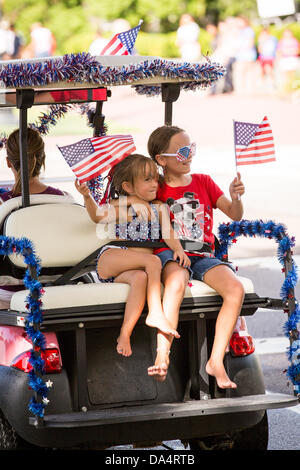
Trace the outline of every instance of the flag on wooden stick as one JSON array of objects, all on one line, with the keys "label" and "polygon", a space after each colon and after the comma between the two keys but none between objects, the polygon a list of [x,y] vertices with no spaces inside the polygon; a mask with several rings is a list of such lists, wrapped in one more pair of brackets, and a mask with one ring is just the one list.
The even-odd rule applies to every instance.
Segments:
[{"label": "flag on wooden stick", "polygon": [[131,55],[133,52],[135,42],[143,21],[141,20],[137,26],[127,31],[122,32],[115,35],[104,48],[100,54],[101,55]]},{"label": "flag on wooden stick", "polygon": [[270,125],[266,116],[265,116],[261,124],[256,124],[234,121],[234,138],[236,161],[236,165],[247,165],[271,162],[276,160],[273,136]]},{"label": "flag on wooden stick", "polygon": [[75,174],[80,183],[86,182],[95,178],[106,171],[111,168],[130,154],[134,152],[136,149],[133,139],[131,135],[112,135],[110,136],[102,136],[84,139],[74,144],[68,145],[69,146],[58,147],[64,158]]}]

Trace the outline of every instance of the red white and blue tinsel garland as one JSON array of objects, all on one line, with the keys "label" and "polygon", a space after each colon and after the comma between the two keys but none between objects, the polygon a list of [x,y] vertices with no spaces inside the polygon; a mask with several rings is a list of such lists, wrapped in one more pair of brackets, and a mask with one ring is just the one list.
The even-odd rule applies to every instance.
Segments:
[{"label": "red white and blue tinsel garland", "polygon": [[[68,54],[61,57],[26,62],[0,63],[0,81],[5,88],[28,87],[40,87],[60,82],[73,83],[82,83],[105,86],[122,85],[132,85],[138,93],[153,96],[160,94],[162,85],[135,85],[139,80],[160,77],[174,79],[180,79],[180,87],[185,90],[194,90],[198,88],[205,88],[211,85],[225,73],[225,69],[222,65],[212,62],[208,59],[203,63],[196,63],[178,62],[158,58],[142,60],[139,62],[121,66],[104,66],[94,57],[87,53]],[[29,125],[43,134],[49,133],[49,125],[56,125],[57,119],[61,118],[73,105],[50,105],[48,113],[42,113],[37,122]],[[96,201],[101,199],[103,188],[102,178],[90,182],[91,190]],[[91,124],[90,114],[92,113],[88,106],[81,105],[82,114],[86,113]],[[5,144],[7,137],[3,136],[0,140],[0,149]]]},{"label": "red white and blue tinsel garland", "polygon": [[286,227],[282,224],[277,224],[272,221],[264,222],[260,220],[252,221],[243,220],[219,225],[218,233],[220,245],[216,252],[216,256],[220,259],[226,259],[229,247],[237,241],[237,237],[242,236],[257,237],[255,236],[273,239],[278,243],[277,255],[279,263],[283,266],[282,271],[285,272],[285,263],[289,255],[291,259],[291,267],[289,271],[285,273],[285,279],[282,285],[280,294],[283,302],[283,306],[289,306],[290,301],[292,301],[292,309],[284,308],[285,312],[289,313],[289,317],[284,326],[284,332],[290,341],[290,347],[287,354],[290,364],[287,370],[287,375],[294,386],[294,391],[296,395],[300,395],[300,334],[298,329],[298,325],[300,321],[300,311],[298,303],[294,296],[294,289],[297,283],[298,278],[297,273],[297,267],[292,257],[292,249],[295,245],[295,241],[294,237],[289,237],[286,232]]},{"label": "red white and blue tinsel garland", "polygon": [[[80,53],[78,54],[67,54],[62,57],[46,59],[42,61],[5,63],[0,64],[0,80],[5,88],[45,86],[63,81],[73,83],[85,83],[104,86],[121,85],[133,85],[141,79],[160,77],[181,79],[180,85],[185,90],[194,90],[199,87],[204,88],[211,85],[225,73],[225,68],[220,64],[208,61],[201,63],[176,62],[159,58],[142,60],[139,62],[121,66],[105,66],[88,53]],[[154,95],[160,92],[160,84],[152,86],[143,85],[136,90],[141,94]]]},{"label": "red white and blue tinsel garland", "polygon": [[0,255],[8,256],[14,253],[23,256],[27,267],[24,278],[24,282],[25,286],[29,291],[26,301],[26,306],[28,314],[25,330],[27,335],[31,341],[33,346],[31,351],[30,362],[32,369],[29,373],[29,386],[35,392],[35,396],[30,399],[29,406],[29,410],[35,415],[39,417],[44,417],[44,409],[49,401],[47,397],[52,384],[49,380],[46,384],[41,377],[44,372],[44,362],[40,354],[45,348],[45,335],[39,330],[43,320],[42,303],[41,298],[44,291],[42,285],[37,279],[41,270],[40,261],[36,255],[31,241],[26,238],[19,238],[0,236]]}]

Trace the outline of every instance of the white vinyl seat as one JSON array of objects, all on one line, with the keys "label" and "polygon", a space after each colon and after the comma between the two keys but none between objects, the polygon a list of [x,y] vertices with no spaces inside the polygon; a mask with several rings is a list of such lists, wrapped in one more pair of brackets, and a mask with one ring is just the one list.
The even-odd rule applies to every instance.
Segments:
[{"label": "white vinyl seat", "polygon": [[[120,283],[91,283],[89,284],[78,284],[59,286],[51,286],[43,288],[45,292],[42,297],[42,309],[46,310],[86,306],[91,306],[115,304],[122,304],[126,302],[129,291],[129,285]],[[216,291],[203,282],[199,281],[193,280],[192,285],[186,287],[185,296],[186,299],[214,296],[217,295]],[[10,309],[16,311],[25,312],[26,298],[30,292],[26,290],[17,292],[12,296]],[[246,293],[254,293],[253,283],[248,278],[238,277],[244,287]]]},{"label": "white vinyl seat", "polygon": [[[16,237],[26,237],[31,240],[43,268],[73,267],[102,246],[112,241],[109,237],[109,227],[103,224],[96,224],[90,220],[85,208],[79,204],[65,203],[58,203],[35,205],[15,211],[7,217],[5,225],[5,235]],[[92,306],[125,303],[129,292],[128,284],[101,283],[97,282],[86,284],[76,284],[49,286],[44,287],[45,292],[42,297],[43,310],[88,306]],[[191,285],[186,288],[185,298],[190,299],[217,295],[216,291],[204,283],[199,281],[193,280]],[[10,308],[15,311],[25,312],[26,297],[30,293],[26,290],[17,292],[12,296]],[[250,279],[239,277],[244,286],[246,293],[254,293],[254,288]],[[11,262],[18,267],[26,267],[22,257],[14,254],[9,257]]]},{"label": "white vinyl seat", "polygon": [[[29,196],[31,205],[45,204],[49,204],[56,203],[56,204],[63,203],[76,203],[72,195],[66,193],[65,195],[43,194],[33,194]],[[2,225],[6,217],[12,212],[22,207],[22,197],[18,196],[8,200],[0,204],[0,226]]]},{"label": "white vinyl seat", "polygon": [[[74,266],[84,259],[98,248],[112,240],[107,237],[107,232],[104,224],[96,224],[90,220],[89,216],[85,208],[78,204],[63,203],[59,203],[36,205],[20,209],[10,214],[5,223],[4,233],[6,236],[19,237],[25,237],[32,241],[34,247],[43,268],[70,267]],[[10,260],[15,266],[24,268],[25,266],[22,256],[13,255],[9,256]]]}]

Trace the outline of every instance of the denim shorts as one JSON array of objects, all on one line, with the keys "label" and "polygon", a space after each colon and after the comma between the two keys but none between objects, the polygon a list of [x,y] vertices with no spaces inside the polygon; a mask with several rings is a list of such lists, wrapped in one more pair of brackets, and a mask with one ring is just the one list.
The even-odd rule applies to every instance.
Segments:
[{"label": "denim shorts", "polygon": [[[216,266],[221,265],[225,265],[229,267],[234,272],[236,272],[235,267],[230,263],[221,261],[217,258],[213,257],[206,257],[208,256],[203,257],[195,255],[190,255],[189,258],[191,262],[191,266],[187,268],[190,273],[190,280],[192,279],[196,280],[203,281],[203,278],[207,271]],[[162,270],[165,266],[168,261],[173,261],[173,251],[168,249],[155,254],[160,258],[162,265]]]}]

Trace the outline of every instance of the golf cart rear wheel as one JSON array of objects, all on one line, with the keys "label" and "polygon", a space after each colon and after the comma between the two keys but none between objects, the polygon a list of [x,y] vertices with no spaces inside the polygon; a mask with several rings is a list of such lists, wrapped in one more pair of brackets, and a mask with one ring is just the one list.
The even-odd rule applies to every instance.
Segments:
[{"label": "golf cart rear wheel", "polygon": [[17,434],[15,430],[10,424],[0,410],[0,450],[18,450],[34,448],[35,447],[25,441]]},{"label": "golf cart rear wheel", "polygon": [[4,416],[0,410],[0,450],[11,450],[19,448],[19,437],[16,432],[9,423]]},{"label": "golf cart rear wheel", "polygon": [[233,450],[267,450],[269,434],[268,429],[268,418],[266,410],[265,413],[261,421],[254,426],[250,428],[244,430],[238,433],[233,436],[234,442]]},{"label": "golf cart rear wheel", "polygon": [[220,436],[210,436],[200,439],[193,439],[189,441],[190,448],[192,452],[207,450],[230,450],[228,449],[237,450],[267,450],[268,444],[268,421],[267,414],[266,411],[261,421],[254,426],[243,430],[235,434]]}]

